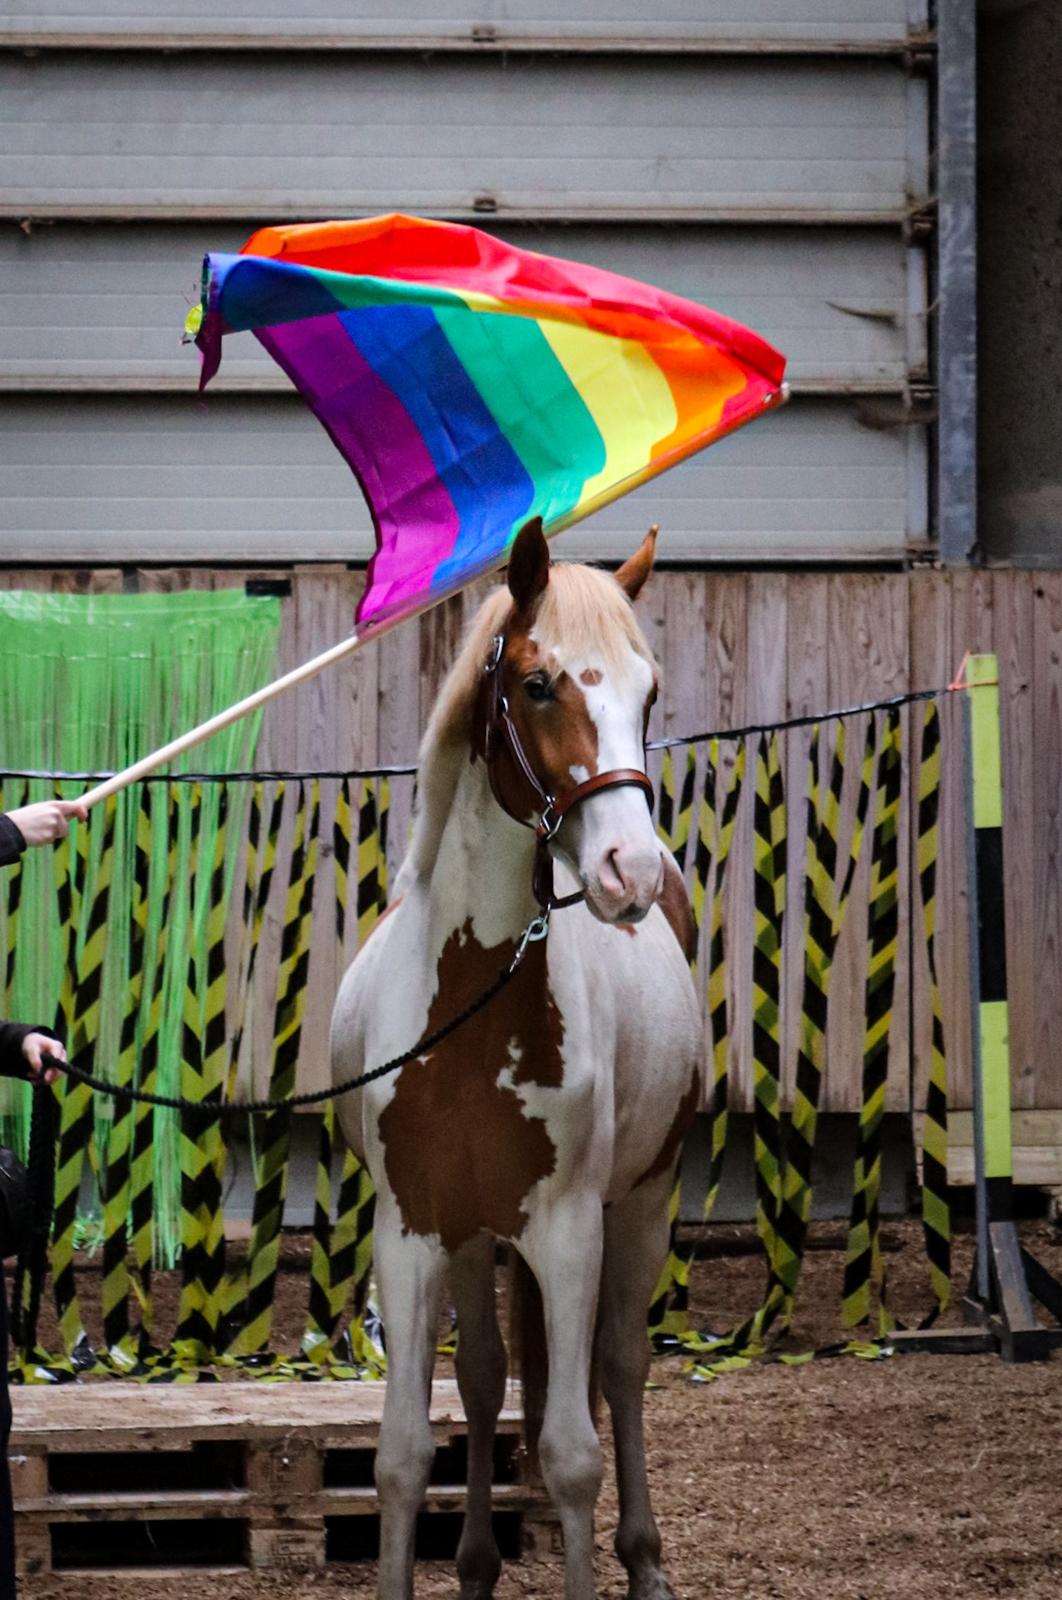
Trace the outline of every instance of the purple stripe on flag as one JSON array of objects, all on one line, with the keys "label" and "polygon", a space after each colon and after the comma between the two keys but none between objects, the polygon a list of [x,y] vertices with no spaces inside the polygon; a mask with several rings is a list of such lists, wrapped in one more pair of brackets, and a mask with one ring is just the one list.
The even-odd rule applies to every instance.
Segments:
[{"label": "purple stripe on flag", "polygon": [[[334,314],[255,331],[260,342],[291,378],[357,476],[373,515],[378,544],[357,618],[365,623],[385,607],[390,614],[407,603],[412,606],[428,592],[435,570],[453,551],[459,532],[459,516],[418,429],[394,393],[371,368]],[[401,537],[401,556],[395,546]]]}]

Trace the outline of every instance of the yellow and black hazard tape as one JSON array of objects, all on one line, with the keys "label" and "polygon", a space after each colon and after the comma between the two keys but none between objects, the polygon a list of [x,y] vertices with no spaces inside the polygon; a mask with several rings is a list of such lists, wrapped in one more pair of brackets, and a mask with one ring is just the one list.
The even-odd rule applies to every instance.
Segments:
[{"label": "yellow and black hazard tape", "polygon": [[942,1003],[936,963],[936,887],[939,829],[941,726],[937,705],[928,704],[923,729],[919,775],[917,826],[917,860],[929,978],[931,1017],[931,1042],[923,1136],[922,1219],[932,1290],[939,1312],[947,1308],[951,1295],[951,1222],[947,1178],[948,1122],[947,1072],[945,1053]]},{"label": "yellow and black hazard tape", "polygon": [[[286,1142],[267,1127],[257,1149],[258,1194],[249,1275],[219,1290],[210,1270],[210,1237],[221,1246],[220,1163],[224,1150],[217,1121],[213,1159],[202,1157],[207,1141],[197,1129],[195,1162],[188,1160],[188,1138],[182,1151],[182,1164],[190,1175],[185,1204],[187,1259],[183,1264],[189,1293],[179,1333],[194,1335],[186,1348],[179,1337],[171,1350],[161,1355],[152,1348],[150,1283],[152,1248],[150,1207],[153,1176],[151,1107],[138,1106],[131,1117],[120,1107],[113,1122],[104,1185],[104,1320],[107,1363],[114,1370],[132,1371],[149,1382],[204,1381],[199,1363],[217,1355],[215,1331],[223,1328],[230,1360],[257,1362],[263,1377],[353,1376],[380,1369],[382,1362],[374,1337],[369,1295],[374,1197],[367,1173],[348,1153],[340,1174],[333,1221],[331,1217],[337,1130],[333,1109],[324,1117],[318,1161],[311,1296],[306,1336],[300,1356],[278,1359],[269,1356],[269,1309],[261,1303],[263,1295],[271,1302],[277,1263],[269,1261],[270,1235],[279,1225],[284,1192],[287,1157]],[[741,793],[745,745],[739,742],[726,793],[720,794],[719,742],[711,743],[696,833],[692,825],[697,763],[693,748],[687,750],[680,795],[677,791],[677,759],[670,755],[669,806],[662,814],[668,843],[683,867],[693,847],[692,893],[699,925],[703,928],[700,980],[706,987],[712,1053],[711,1134],[706,1215],[718,1190],[726,1130],[727,1060],[729,1023],[724,968],[723,879]],[[235,1029],[231,1048],[225,1043],[224,1012],[240,1018],[245,1008],[236,1004],[235,985],[252,980],[261,925],[276,860],[283,783],[279,783],[264,852],[260,849],[264,818],[262,777],[250,802],[248,863],[244,894],[244,940],[236,972],[223,973],[223,894],[221,872],[226,852],[222,839],[214,850],[209,881],[201,877],[194,925],[205,930],[196,942],[187,988],[186,1031],[199,1035],[198,1053],[191,1037],[185,1043],[187,1080],[199,1099],[208,1094],[229,1098],[239,1061],[239,1026]],[[883,796],[890,775],[888,731],[877,751],[872,900],[867,928],[872,967],[868,979],[866,1051],[867,1073],[860,1140],[859,1227],[866,1226],[850,1246],[847,1314],[862,1303],[860,1282],[884,1290],[875,1273],[877,1187],[880,1183],[880,1097],[877,1089],[892,981],[885,933],[896,904],[889,901],[887,850],[895,850],[895,835],[888,838]],[[167,951],[168,914],[159,917],[158,898],[173,889],[174,853],[172,843],[168,855],[148,846],[151,828],[159,829],[159,808],[140,803],[132,875],[134,893],[129,954],[129,984],[124,1001],[115,1077],[151,1091],[159,1046],[158,1029],[165,974],[185,965],[188,951]],[[788,1246],[787,1229],[795,1222],[806,1230],[810,1195],[799,1138],[781,1144],[776,1180],[780,1198],[771,1202],[769,1221],[775,1235],[775,1264],[781,1266],[764,1307],[723,1341],[688,1333],[686,1295],[690,1250],[675,1248],[662,1311],[675,1338],[700,1357],[698,1368],[711,1373],[769,1348],[764,1340],[774,1318],[787,1309],[796,1282],[778,1240]],[[95,1018],[91,1011],[92,968],[101,964],[93,947],[101,902],[108,893],[114,851],[112,822],[111,844],[101,843],[100,830],[84,829],[74,858],[63,868],[57,851],[56,891],[63,937],[69,948],[59,1006],[72,1040],[82,1020],[82,1048],[93,1028],[98,1032],[98,992]],[[289,949],[289,931],[297,926],[304,951],[308,933],[305,895],[313,892],[313,866],[308,861],[319,830],[318,796],[315,786],[312,820],[307,823],[305,792],[300,796],[299,821],[288,880],[284,950],[278,987],[271,1089],[282,1086],[286,1073],[295,1073],[290,1040],[297,1037],[306,978],[305,963]],[[364,781],[357,801],[356,908],[359,938],[366,937],[386,899],[386,775],[378,786]],[[836,886],[841,784],[844,780],[844,724],[828,787],[816,796],[820,850],[808,863],[808,877],[814,868],[819,880],[812,888],[812,907],[823,929],[829,902],[825,881],[832,840],[834,902],[828,940],[835,947],[859,850],[855,845],[846,864],[842,862],[843,885]],[[772,918],[784,917],[785,892],[784,873],[785,825],[778,740],[765,730],[752,730],[765,736],[756,759],[757,797],[764,815],[766,849],[782,854],[781,870],[771,874],[759,839],[761,877],[770,881]],[[935,988],[935,968],[932,948],[935,877],[935,795],[930,768],[936,760],[936,788],[939,784],[939,719],[931,706],[926,726],[919,822],[919,868],[926,905],[926,924]],[[72,1242],[77,1229],[71,1232],[69,1217],[75,1136],[89,1152],[90,1119],[73,1117],[74,1096],[65,1111],[67,1138],[60,1155],[60,1211],[56,1258],[61,1292],[65,1297],[73,1289]],[[47,1357],[37,1348],[27,1353],[25,1368],[37,1362],[36,1376],[55,1380],[75,1374],[77,1362],[95,1357],[81,1327],[76,1292],[66,1302],[65,1339],[73,1341],[75,1359]],[[344,942],[354,839],[349,781],[337,796],[337,818],[346,803],[346,855],[341,883],[338,847],[336,892],[337,948]],[[940,1059],[931,1065],[930,1121],[942,1127],[947,1120],[941,1073],[943,1041],[939,1028],[939,995],[935,995],[934,1054]],[[818,1081],[808,1077],[809,1091],[793,1116],[805,1145],[813,1148],[817,1111]],[[123,1226],[134,1252],[137,1269],[131,1284],[141,1309],[140,1327],[129,1328],[129,1271],[122,1257]],[[853,1343],[814,1354],[819,1358],[827,1353],[877,1353],[877,1347]],[[934,1177],[931,1152],[927,1170],[926,1214],[933,1214]],[[865,817],[871,784],[865,757],[861,817]],[[169,789],[171,837],[176,788]],[[339,1332],[349,1307],[353,1319],[347,1332]],[[886,720],[886,729],[899,729],[895,714]],[[775,984],[776,1009],[781,999],[780,976]],[[128,1216],[123,1220],[123,1194],[128,1196]],[[11,890],[9,882],[6,910],[10,918]],[[927,1146],[934,1145],[932,1127],[927,1134]],[[272,1120],[286,1120],[286,1113],[276,1112]],[[933,1095],[938,1088],[942,1104],[937,1107]],[[937,1242],[947,1234],[937,1225]],[[291,915],[296,902],[302,914]],[[223,1308],[231,1317],[219,1320]]]},{"label": "yellow and black hazard tape", "polygon": [[675,787],[674,754],[670,747],[663,752],[656,802],[657,830],[659,836],[667,847],[671,850],[675,820]]},{"label": "yellow and black hazard tape", "polygon": [[[178,1363],[198,1363],[211,1359],[215,1351],[220,1308],[219,1297],[224,1271],[222,1185],[225,1145],[220,1119],[184,1115],[181,1128],[182,1225],[182,1290],[172,1352]],[[213,817],[214,849],[207,882],[205,920],[194,905],[182,1034],[182,1095],[187,1099],[220,1104],[227,1068],[225,1017],[225,951],[228,788],[220,785]],[[204,816],[196,786],[197,815],[193,823],[193,851],[197,851]]]},{"label": "yellow and black hazard tape", "polygon": [[[377,1375],[383,1368],[381,1355],[365,1334],[363,1320],[372,1256],[372,1228],[376,1196],[367,1169],[346,1149],[340,1175],[334,1225],[332,1221],[332,1168],[335,1143],[335,1106],[329,1101],[322,1119],[317,1163],[308,1320],[300,1355],[331,1377]],[[364,780],[358,804],[356,911],[359,944],[367,938],[385,907],[387,895],[386,829],[389,789],[385,778],[378,786]],[[353,821],[350,784],[344,779],[337,795],[333,837],[337,947],[341,954],[345,945]],[[339,1339],[339,1330],[352,1294],[354,1298],[350,1328]]]},{"label": "yellow and black hazard tape", "polygon": [[[721,1181],[728,1128],[729,1060],[730,1041],[726,981],[726,949],[724,931],[724,895],[727,869],[745,773],[746,749],[744,742],[738,747],[725,794],[713,851],[714,865],[708,943],[706,995],[710,1030],[712,1079],[709,1103],[710,1149],[703,1217],[706,1222],[713,1213]],[[715,800],[713,788],[708,806],[714,822]],[[710,765],[717,766],[717,749]]]},{"label": "yellow and black hazard tape", "polygon": [[780,1210],[783,1159],[781,1113],[781,967],[784,929],[787,858],[787,831],[785,801],[777,739],[760,734],[755,761],[753,820],[753,892],[754,914],[752,986],[752,1050],[757,1231],[772,1268],[778,1256],[777,1229]]},{"label": "yellow and black hazard tape", "polygon": [[[92,1097],[87,1088],[64,1077],[55,1181],[55,1202],[52,1262],[54,1295],[61,1336],[69,1358],[79,1371],[100,1370],[100,1364],[82,1323],[74,1272],[74,1255],[79,1195],[85,1156],[92,1138]],[[88,914],[77,947],[76,974],[70,997],[70,1052],[73,1062],[88,1068],[98,1036],[109,901],[113,870],[116,805],[113,796],[104,805],[102,846],[89,896],[91,833],[88,823],[77,826],[72,914],[88,899]]]},{"label": "yellow and black hazard tape", "polygon": [[889,1333],[892,1323],[887,1306],[884,1267],[880,1245],[881,1131],[885,1108],[899,925],[899,824],[902,766],[900,712],[895,708],[888,713],[878,751],[867,924],[868,951],[864,1001],[865,1024],[861,1106],[858,1126],[851,1215],[842,1296],[842,1323],[851,1328],[870,1321],[872,1291],[878,1298],[878,1334]]},{"label": "yellow and black hazard tape", "polygon": [[[131,1161],[136,1107],[131,1100],[117,1100],[107,1147],[107,1158],[101,1181],[103,1228],[101,1295],[105,1358],[120,1371],[130,1368],[136,1363],[129,1318],[130,1281],[127,1263],[128,1225],[131,1185]],[[138,1031],[143,992],[150,896],[151,834],[151,792],[142,787],[136,813],[133,846],[133,894],[128,967],[125,984],[125,999],[115,1072],[116,1084],[132,1084],[135,1079]]]},{"label": "yellow and black hazard tape", "polygon": [[[155,1116],[152,1106],[139,1102],[135,1107],[130,1178],[129,1227],[136,1274],[134,1287],[138,1310],[138,1325],[131,1338],[139,1359],[153,1352],[153,1321],[152,1276],[154,1252],[153,1192],[155,1172],[154,1128]],[[138,1088],[148,1093],[155,1092],[160,1051],[163,999],[166,986],[171,912],[176,887],[178,852],[178,788],[172,783],[166,792],[166,845],[159,899],[161,912],[154,948],[145,954],[148,1001],[140,1050]],[[160,801],[156,796],[155,807],[160,809]]]},{"label": "yellow and black hazard tape", "polygon": [[[282,940],[274,1023],[273,1056],[269,1094],[274,1101],[288,1100],[295,1092],[295,1074],[305,1001],[309,954],[309,942],[320,815],[320,787],[314,781],[308,822],[305,786],[299,786]],[[274,1292],[283,1212],[286,1197],[292,1114],[284,1110],[271,1112],[265,1119],[256,1156],[256,1186],[245,1296],[233,1319],[238,1330],[229,1347],[231,1357],[266,1357],[271,1335]]]},{"label": "yellow and black hazard tape", "polygon": [[388,783],[383,779],[378,797],[375,787],[369,782],[363,783],[358,817],[357,885],[356,889],[357,933],[359,945],[367,939],[386,905],[387,893],[386,824],[389,802]]},{"label": "yellow and black hazard tape", "polygon": [[777,1228],[777,1252],[772,1270],[783,1288],[782,1323],[787,1326],[801,1269],[812,1200],[812,1163],[817,1133],[819,1096],[824,1068],[830,980],[833,961],[849,901],[854,872],[860,857],[871,790],[875,741],[874,723],[868,720],[853,829],[843,882],[838,885],[840,820],[847,745],[844,723],[839,724],[828,784],[823,792],[819,780],[819,729],[813,734],[809,762],[808,824],[806,850],[804,944],[804,978],[793,1107],[787,1138]]},{"label": "yellow and black hazard tape", "polygon": [[[720,756],[718,740],[710,746],[700,804],[694,860],[693,909],[697,926],[702,928],[709,883],[711,887],[707,963],[707,1003],[710,1031],[712,1076],[708,1104],[710,1150],[703,1220],[710,1218],[721,1182],[728,1123],[728,1062],[729,1038],[723,918],[725,876],[744,778],[746,754],[745,742],[738,745],[724,796],[721,818],[717,813],[717,776]],[[689,1348],[691,1339],[688,1316],[688,1283],[695,1242],[682,1243],[677,1235],[680,1222],[680,1188],[677,1184],[671,1198],[669,1252],[651,1303],[648,1319],[650,1339],[658,1353],[673,1353],[676,1348]],[[687,781],[694,763],[687,762]]]},{"label": "yellow and black hazard tape", "polygon": [[[199,1180],[203,1157],[197,1136],[200,1128],[188,1113],[180,1117],[181,1267],[182,1286],[176,1330],[171,1349],[174,1359],[195,1363],[206,1357],[205,1323],[202,1317],[201,1219],[199,1213]],[[203,1096],[202,1057],[203,1044],[196,937],[196,898],[203,824],[203,792],[200,783],[191,789],[189,808],[188,880],[189,890],[189,948],[183,958],[184,983],[180,1043],[180,1092],[183,1099],[198,1102]]]},{"label": "yellow and black hazard tape", "polygon": [[232,1099],[237,1085],[246,1011],[252,987],[265,914],[272,887],[287,786],[281,781],[274,791],[264,849],[260,848],[263,807],[263,787],[260,782],[254,786],[250,805],[243,905],[245,939],[240,1011],[232,1042],[226,1096]]},{"label": "yellow and black hazard tape", "polygon": [[[649,1338],[657,1351],[674,1348],[687,1327],[689,1258],[679,1243],[681,1177],[677,1173],[669,1204],[669,1247],[648,1312]],[[663,755],[657,802],[657,831],[664,844],[673,855],[680,870],[684,870],[691,829],[692,809],[696,767],[696,752],[688,749],[681,796],[676,798],[675,766],[672,748],[666,748]]]}]

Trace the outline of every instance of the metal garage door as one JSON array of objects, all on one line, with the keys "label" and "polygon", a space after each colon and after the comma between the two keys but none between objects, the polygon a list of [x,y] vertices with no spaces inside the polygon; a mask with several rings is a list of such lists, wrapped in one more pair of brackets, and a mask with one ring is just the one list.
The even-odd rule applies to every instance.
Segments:
[{"label": "metal garage door", "polygon": [[649,516],[664,525],[663,556],[676,561],[897,560],[924,549],[927,534],[926,447],[917,404],[927,392],[926,279],[921,232],[929,183],[923,4],[906,0],[729,0],[706,27],[700,0],[671,0],[647,23],[632,0],[587,3],[573,24],[558,0],[470,8],[459,0],[358,7],[359,20],[330,16],[320,2],[281,6],[249,0],[227,9],[224,40],[202,49],[213,22],[127,1],[102,12],[81,0],[16,6],[0,19],[8,40],[42,47],[36,56],[0,55],[0,334],[3,559],[14,562],[358,559],[368,552],[368,522],[352,479],[251,338],[232,341],[218,395],[205,413],[195,402],[195,354],[178,342],[204,248],[237,248],[258,221],[396,209],[477,220],[514,241],[654,280],[750,323],[788,352],[795,399],[788,409],[661,479],[567,537],[568,549],[618,555]]}]

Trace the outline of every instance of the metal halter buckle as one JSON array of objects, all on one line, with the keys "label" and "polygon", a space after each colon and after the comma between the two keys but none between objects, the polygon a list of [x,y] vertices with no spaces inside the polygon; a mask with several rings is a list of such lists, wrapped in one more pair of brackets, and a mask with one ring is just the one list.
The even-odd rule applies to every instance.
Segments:
[{"label": "metal halter buckle", "polygon": [[563,816],[558,816],[555,811],[555,800],[550,796],[542,811],[539,831],[542,838],[548,841],[556,837],[563,820]]},{"label": "metal halter buckle", "polygon": [[493,675],[499,668],[504,654],[505,640],[503,635],[499,634],[494,636],[491,642],[490,654],[485,665],[484,670],[486,675]]}]

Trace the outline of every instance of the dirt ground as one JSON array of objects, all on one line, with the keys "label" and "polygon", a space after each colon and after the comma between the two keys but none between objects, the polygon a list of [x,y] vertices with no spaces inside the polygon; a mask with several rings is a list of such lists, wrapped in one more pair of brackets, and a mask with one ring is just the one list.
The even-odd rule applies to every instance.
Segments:
[{"label": "dirt ground", "polygon": [[[678,1600],[888,1600],[905,1592],[929,1600],[1008,1596],[1053,1600],[1062,1592],[1062,1353],[1046,1363],[1008,1368],[994,1356],[906,1356],[871,1362],[845,1357],[802,1366],[762,1365],[693,1388],[676,1357],[655,1361],[646,1402],[650,1474],[669,1572]],[[72,1576],[38,1580],[26,1593],[40,1600],[139,1600],[146,1582],[164,1588],[168,1600],[200,1600],[205,1587],[220,1600],[361,1600],[373,1594],[374,1566],[338,1563],[306,1577],[257,1575],[150,1579]],[[717,1226],[705,1237],[711,1256],[696,1263],[690,1281],[695,1325],[721,1331],[755,1308],[762,1283],[762,1264],[743,1250],[746,1231]],[[838,1230],[820,1227],[809,1251],[791,1348],[805,1350],[836,1339],[843,1257]],[[917,1226],[905,1222],[884,1231],[892,1304],[903,1320],[917,1320],[930,1303]],[[498,1600],[561,1600],[564,1582],[558,1560],[508,1565],[497,1590]],[[627,1586],[610,1548],[616,1519],[614,1480],[608,1468],[596,1525],[601,1600],[621,1600]],[[277,1343],[293,1343],[302,1326],[304,1241],[291,1240],[278,1298]],[[1062,1234],[1046,1223],[1022,1225],[1026,1242],[1044,1263],[1062,1276]],[[457,1596],[451,1563],[419,1563],[416,1593],[424,1600]],[[970,1260],[970,1238],[956,1240],[956,1284],[964,1283]],[[88,1315],[93,1271],[82,1273],[84,1306]]]}]

